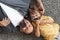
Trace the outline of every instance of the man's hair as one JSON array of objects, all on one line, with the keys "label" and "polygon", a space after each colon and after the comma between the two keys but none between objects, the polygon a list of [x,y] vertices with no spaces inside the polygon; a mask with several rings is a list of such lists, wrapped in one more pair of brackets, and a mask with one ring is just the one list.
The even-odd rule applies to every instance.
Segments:
[{"label": "man's hair", "polygon": [[21,22],[20,21],[19,27],[22,28],[26,27],[26,24],[24,20]]}]

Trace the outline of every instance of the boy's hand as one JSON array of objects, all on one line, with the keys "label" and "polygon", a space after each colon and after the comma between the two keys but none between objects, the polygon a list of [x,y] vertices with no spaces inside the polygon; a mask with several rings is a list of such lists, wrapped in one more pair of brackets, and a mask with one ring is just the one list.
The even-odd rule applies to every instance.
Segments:
[{"label": "boy's hand", "polygon": [[0,22],[0,26],[4,26],[5,27],[10,24],[10,20],[5,17],[6,18],[2,18],[4,19]]}]

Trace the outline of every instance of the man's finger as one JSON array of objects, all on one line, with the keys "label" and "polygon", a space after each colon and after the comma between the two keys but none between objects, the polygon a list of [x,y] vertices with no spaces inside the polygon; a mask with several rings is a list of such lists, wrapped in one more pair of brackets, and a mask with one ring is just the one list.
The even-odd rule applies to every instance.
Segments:
[{"label": "man's finger", "polygon": [[2,21],[6,20],[4,19],[4,17]]},{"label": "man's finger", "polygon": [[9,25],[10,21],[8,18],[8,23]]},{"label": "man's finger", "polygon": [[9,19],[5,17],[5,20],[7,20]]}]

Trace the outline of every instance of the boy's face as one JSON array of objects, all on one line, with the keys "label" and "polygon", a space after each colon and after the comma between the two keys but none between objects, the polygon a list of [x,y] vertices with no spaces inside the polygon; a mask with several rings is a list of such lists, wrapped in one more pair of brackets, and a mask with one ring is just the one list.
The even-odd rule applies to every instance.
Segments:
[{"label": "boy's face", "polygon": [[39,24],[41,16],[39,12],[37,10],[33,10],[35,11],[30,14],[32,19],[32,21],[36,22],[36,20]]}]

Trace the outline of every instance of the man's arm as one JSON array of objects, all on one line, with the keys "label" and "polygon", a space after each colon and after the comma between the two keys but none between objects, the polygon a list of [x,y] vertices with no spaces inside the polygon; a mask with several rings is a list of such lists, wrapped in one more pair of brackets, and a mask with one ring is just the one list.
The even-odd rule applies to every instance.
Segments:
[{"label": "man's arm", "polygon": [[43,14],[44,14],[45,10],[43,4],[41,0],[35,0],[37,4],[37,6],[39,10],[40,13]]}]

